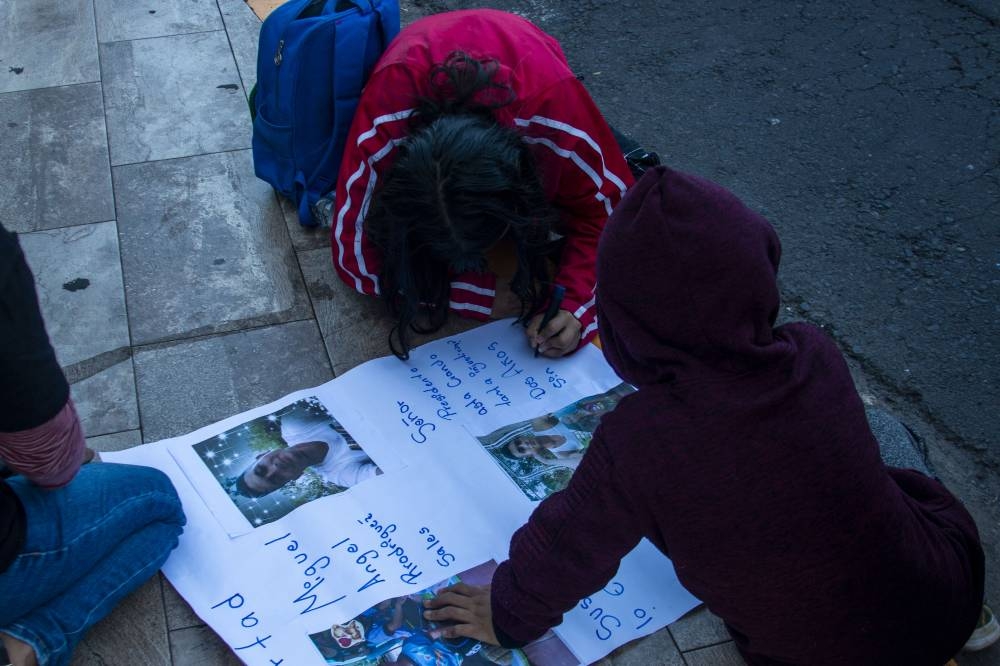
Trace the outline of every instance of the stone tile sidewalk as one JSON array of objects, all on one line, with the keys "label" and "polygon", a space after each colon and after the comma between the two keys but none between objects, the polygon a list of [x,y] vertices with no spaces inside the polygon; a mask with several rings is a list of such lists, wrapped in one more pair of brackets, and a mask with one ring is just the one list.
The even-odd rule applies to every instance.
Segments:
[{"label": "stone tile sidewalk", "polygon": [[[347,290],[333,275],[326,232],[302,230],[293,211],[253,174],[246,94],[254,82],[258,20],[242,0],[37,0],[0,3],[0,160],[6,173],[0,193],[0,220],[18,233],[35,276],[44,315],[93,449],[115,450],[178,435],[302,388],[318,385],[364,361],[384,354],[387,331],[380,304]],[[141,588],[88,635],[75,656],[74,665],[133,666],[147,664],[210,665],[240,662],[160,576]],[[719,621],[701,611],[614,657],[616,664],[740,664]],[[420,14],[404,1],[404,22]]]}]

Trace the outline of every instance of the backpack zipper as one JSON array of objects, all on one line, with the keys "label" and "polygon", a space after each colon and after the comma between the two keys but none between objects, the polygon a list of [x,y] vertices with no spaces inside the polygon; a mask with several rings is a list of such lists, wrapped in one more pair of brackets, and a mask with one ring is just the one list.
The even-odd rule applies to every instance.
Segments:
[{"label": "backpack zipper", "polygon": [[[283,59],[283,48],[285,40],[280,39],[273,60],[274,64],[276,68],[275,73],[275,98],[280,101],[281,78],[280,69]],[[280,102],[276,101],[275,103],[276,113],[279,106],[280,106]]]}]

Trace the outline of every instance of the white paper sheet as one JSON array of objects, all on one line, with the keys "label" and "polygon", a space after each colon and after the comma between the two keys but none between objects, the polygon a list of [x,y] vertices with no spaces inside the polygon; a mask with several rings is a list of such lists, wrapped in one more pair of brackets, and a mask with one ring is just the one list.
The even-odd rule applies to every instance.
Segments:
[{"label": "white paper sheet", "polygon": [[[248,664],[391,663],[392,654],[364,657],[364,646],[353,645],[349,662],[323,656],[311,634],[329,641],[355,618],[386,600],[406,597],[505,554],[511,533],[525,521],[539,500],[564,486],[587,445],[597,419],[629,391],[592,346],[566,359],[534,358],[520,331],[508,322],[498,322],[414,349],[407,363],[391,357],[371,361],[322,386],[300,391],[180,437],[102,456],[107,461],[155,466],[172,477],[189,520],[179,546],[164,566],[164,573],[193,608]],[[698,604],[678,583],[669,560],[646,541],[626,557],[610,585],[567,614],[556,634],[582,663],[595,661],[625,642],[658,630]],[[250,498],[271,480],[257,464],[303,451],[326,451],[326,458],[273,492]],[[318,432],[326,448],[307,443],[294,448],[287,440],[312,438]],[[541,650],[537,658],[565,664],[562,652]],[[349,459],[349,466],[329,462]]]}]

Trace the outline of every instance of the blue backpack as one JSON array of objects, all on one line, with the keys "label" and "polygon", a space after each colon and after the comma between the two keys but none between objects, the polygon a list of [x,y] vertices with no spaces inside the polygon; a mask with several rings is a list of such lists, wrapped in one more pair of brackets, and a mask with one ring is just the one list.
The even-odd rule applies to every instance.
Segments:
[{"label": "blue backpack", "polygon": [[398,0],[290,0],[274,10],[264,21],[260,31],[256,85],[250,96],[253,131],[252,145],[255,174],[297,204],[300,223],[313,228],[318,224],[311,207],[335,186],[346,139],[364,84],[379,57],[399,31],[400,24]]}]

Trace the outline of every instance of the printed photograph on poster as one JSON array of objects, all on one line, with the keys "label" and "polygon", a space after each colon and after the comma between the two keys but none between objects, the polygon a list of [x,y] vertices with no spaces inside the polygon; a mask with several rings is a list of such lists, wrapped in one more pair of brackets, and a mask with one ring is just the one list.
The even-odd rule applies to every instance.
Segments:
[{"label": "printed photograph on poster", "polygon": [[538,501],[565,487],[588,447],[602,415],[612,410],[622,398],[636,390],[623,382],[609,391],[581,399],[554,412],[532,419],[508,425],[478,439],[494,460],[530,500]]},{"label": "printed photograph on poster", "polygon": [[430,633],[440,625],[423,618],[423,602],[436,595],[438,590],[459,582],[475,585],[489,584],[497,564],[492,560],[412,594],[385,600],[347,621],[309,636],[327,663],[338,666],[379,666],[389,664],[404,666],[438,665],[443,666],[528,666],[532,664],[550,666],[575,666],[579,663],[558,637],[551,632],[522,650],[511,650],[490,645],[469,638],[449,639],[433,639]]},{"label": "printed photograph on poster", "polygon": [[269,414],[252,419],[191,447],[231,501],[254,528],[279,519],[298,507],[318,498],[339,493],[381,472],[368,455],[316,397],[306,397]]}]

